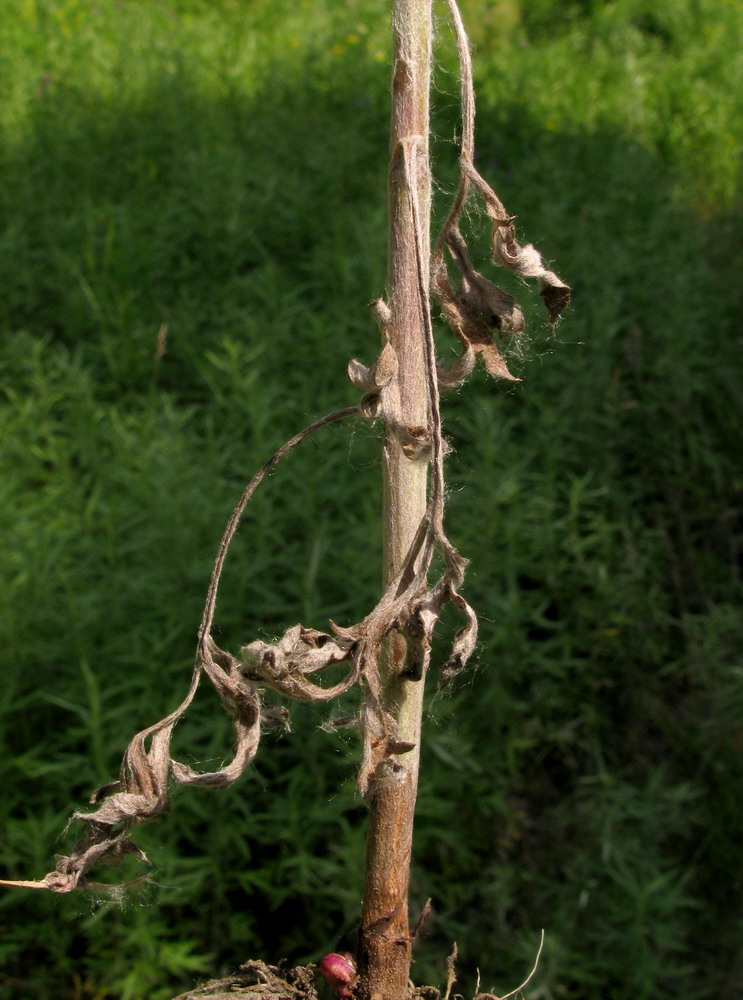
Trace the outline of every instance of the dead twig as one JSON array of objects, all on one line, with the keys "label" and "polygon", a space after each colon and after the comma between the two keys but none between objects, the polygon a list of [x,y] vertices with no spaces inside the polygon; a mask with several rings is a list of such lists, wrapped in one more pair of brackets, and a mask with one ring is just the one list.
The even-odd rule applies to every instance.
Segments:
[{"label": "dead twig", "polygon": [[490,993],[476,993],[474,1000],[508,1000],[523,991],[535,975],[538,967],[544,944],[545,936],[544,930],[542,930],[540,942],[539,946],[532,970],[523,982],[516,988],[500,997]]}]

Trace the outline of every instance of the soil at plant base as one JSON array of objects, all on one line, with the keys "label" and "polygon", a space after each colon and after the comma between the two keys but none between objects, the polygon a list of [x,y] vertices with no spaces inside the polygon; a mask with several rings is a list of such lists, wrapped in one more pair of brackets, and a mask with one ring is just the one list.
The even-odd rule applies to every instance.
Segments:
[{"label": "soil at plant base", "polygon": [[[267,965],[260,961],[248,961],[233,975],[223,979],[213,980],[179,995],[175,1000],[233,1000],[237,997],[250,997],[256,1000],[320,1000],[315,984],[319,974],[317,966],[313,965],[285,968]],[[410,1000],[438,1000],[441,991],[433,987],[410,987]]]},{"label": "soil at plant base", "polygon": [[286,969],[267,965],[260,961],[249,961],[240,967],[236,974],[223,979],[213,980],[180,995],[173,1000],[199,1000],[204,997],[213,1000],[232,1000],[236,997],[251,997],[255,1000],[319,1000],[314,980],[318,974],[317,967],[312,965]]}]

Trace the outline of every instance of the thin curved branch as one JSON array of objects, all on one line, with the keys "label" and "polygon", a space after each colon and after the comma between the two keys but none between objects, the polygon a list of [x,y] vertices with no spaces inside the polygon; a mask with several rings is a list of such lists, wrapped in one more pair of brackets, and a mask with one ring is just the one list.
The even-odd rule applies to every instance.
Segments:
[{"label": "thin curved branch", "polygon": [[244,510],[255,491],[265,477],[287,453],[318,430],[331,423],[358,413],[358,407],[354,406],[335,411],[316,420],[286,442],[269,458],[248,483],[227,524],[217,552],[208,588],[202,620],[199,630],[199,646],[201,647],[211,632],[216,605],[218,588],[226,556]]}]

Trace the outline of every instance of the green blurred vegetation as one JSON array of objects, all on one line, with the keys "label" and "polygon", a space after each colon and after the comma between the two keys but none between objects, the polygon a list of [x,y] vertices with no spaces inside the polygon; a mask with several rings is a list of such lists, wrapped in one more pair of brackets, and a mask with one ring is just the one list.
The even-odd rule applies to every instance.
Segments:
[{"label": "green blurred vegetation", "polygon": [[[530,317],[528,342],[512,346],[519,386],[500,386],[480,375],[444,403],[450,455],[449,534],[472,561],[465,592],[483,618],[478,664],[450,696],[429,701],[418,816],[412,907],[432,897],[435,911],[417,948],[416,981],[440,982],[451,941],[459,942],[462,989],[510,990],[530,968],[542,926],[548,938],[531,999],[739,998],[743,993],[740,847],[743,695],[741,597],[741,177],[743,9],[737,0],[574,0],[466,0],[462,8],[475,45],[479,165],[531,239],[575,288],[574,305],[553,337],[530,288],[518,288]],[[222,527],[245,481],[278,444],[314,417],[355,399],[343,373],[349,357],[374,358],[377,336],[365,303],[385,289],[388,6],[328,0],[0,0],[0,284],[0,581],[2,628],[0,859],[4,878],[41,877],[75,838],[66,818],[116,772],[128,737],[178,704],[187,683],[206,582]],[[354,788],[355,739],[319,729],[327,714],[294,707],[292,735],[267,733],[255,768],[239,786],[220,793],[176,792],[172,814],[137,837],[154,862],[153,882],[117,900],[4,890],[0,898],[0,999],[160,1000],[250,958],[308,960],[352,941],[360,895],[365,810]],[[254,499],[227,566],[217,620],[227,649],[295,623],[353,622],[373,605],[379,577],[379,429],[333,427],[291,455]],[[434,153],[442,212],[454,179],[457,88],[454,53],[440,8]],[[229,753],[229,727],[206,692],[177,734],[176,752],[190,762],[215,761]],[[451,337],[441,330],[441,356],[452,356]]]}]

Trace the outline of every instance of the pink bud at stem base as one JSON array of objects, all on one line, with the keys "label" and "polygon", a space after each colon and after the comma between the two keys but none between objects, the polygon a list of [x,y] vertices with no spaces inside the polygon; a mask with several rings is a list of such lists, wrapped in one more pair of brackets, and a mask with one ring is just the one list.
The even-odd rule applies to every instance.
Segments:
[{"label": "pink bud at stem base", "polygon": [[330,953],[324,956],[320,962],[319,971],[334,990],[340,1000],[352,1000],[354,993],[354,988],[358,977],[355,960],[350,953]]}]

